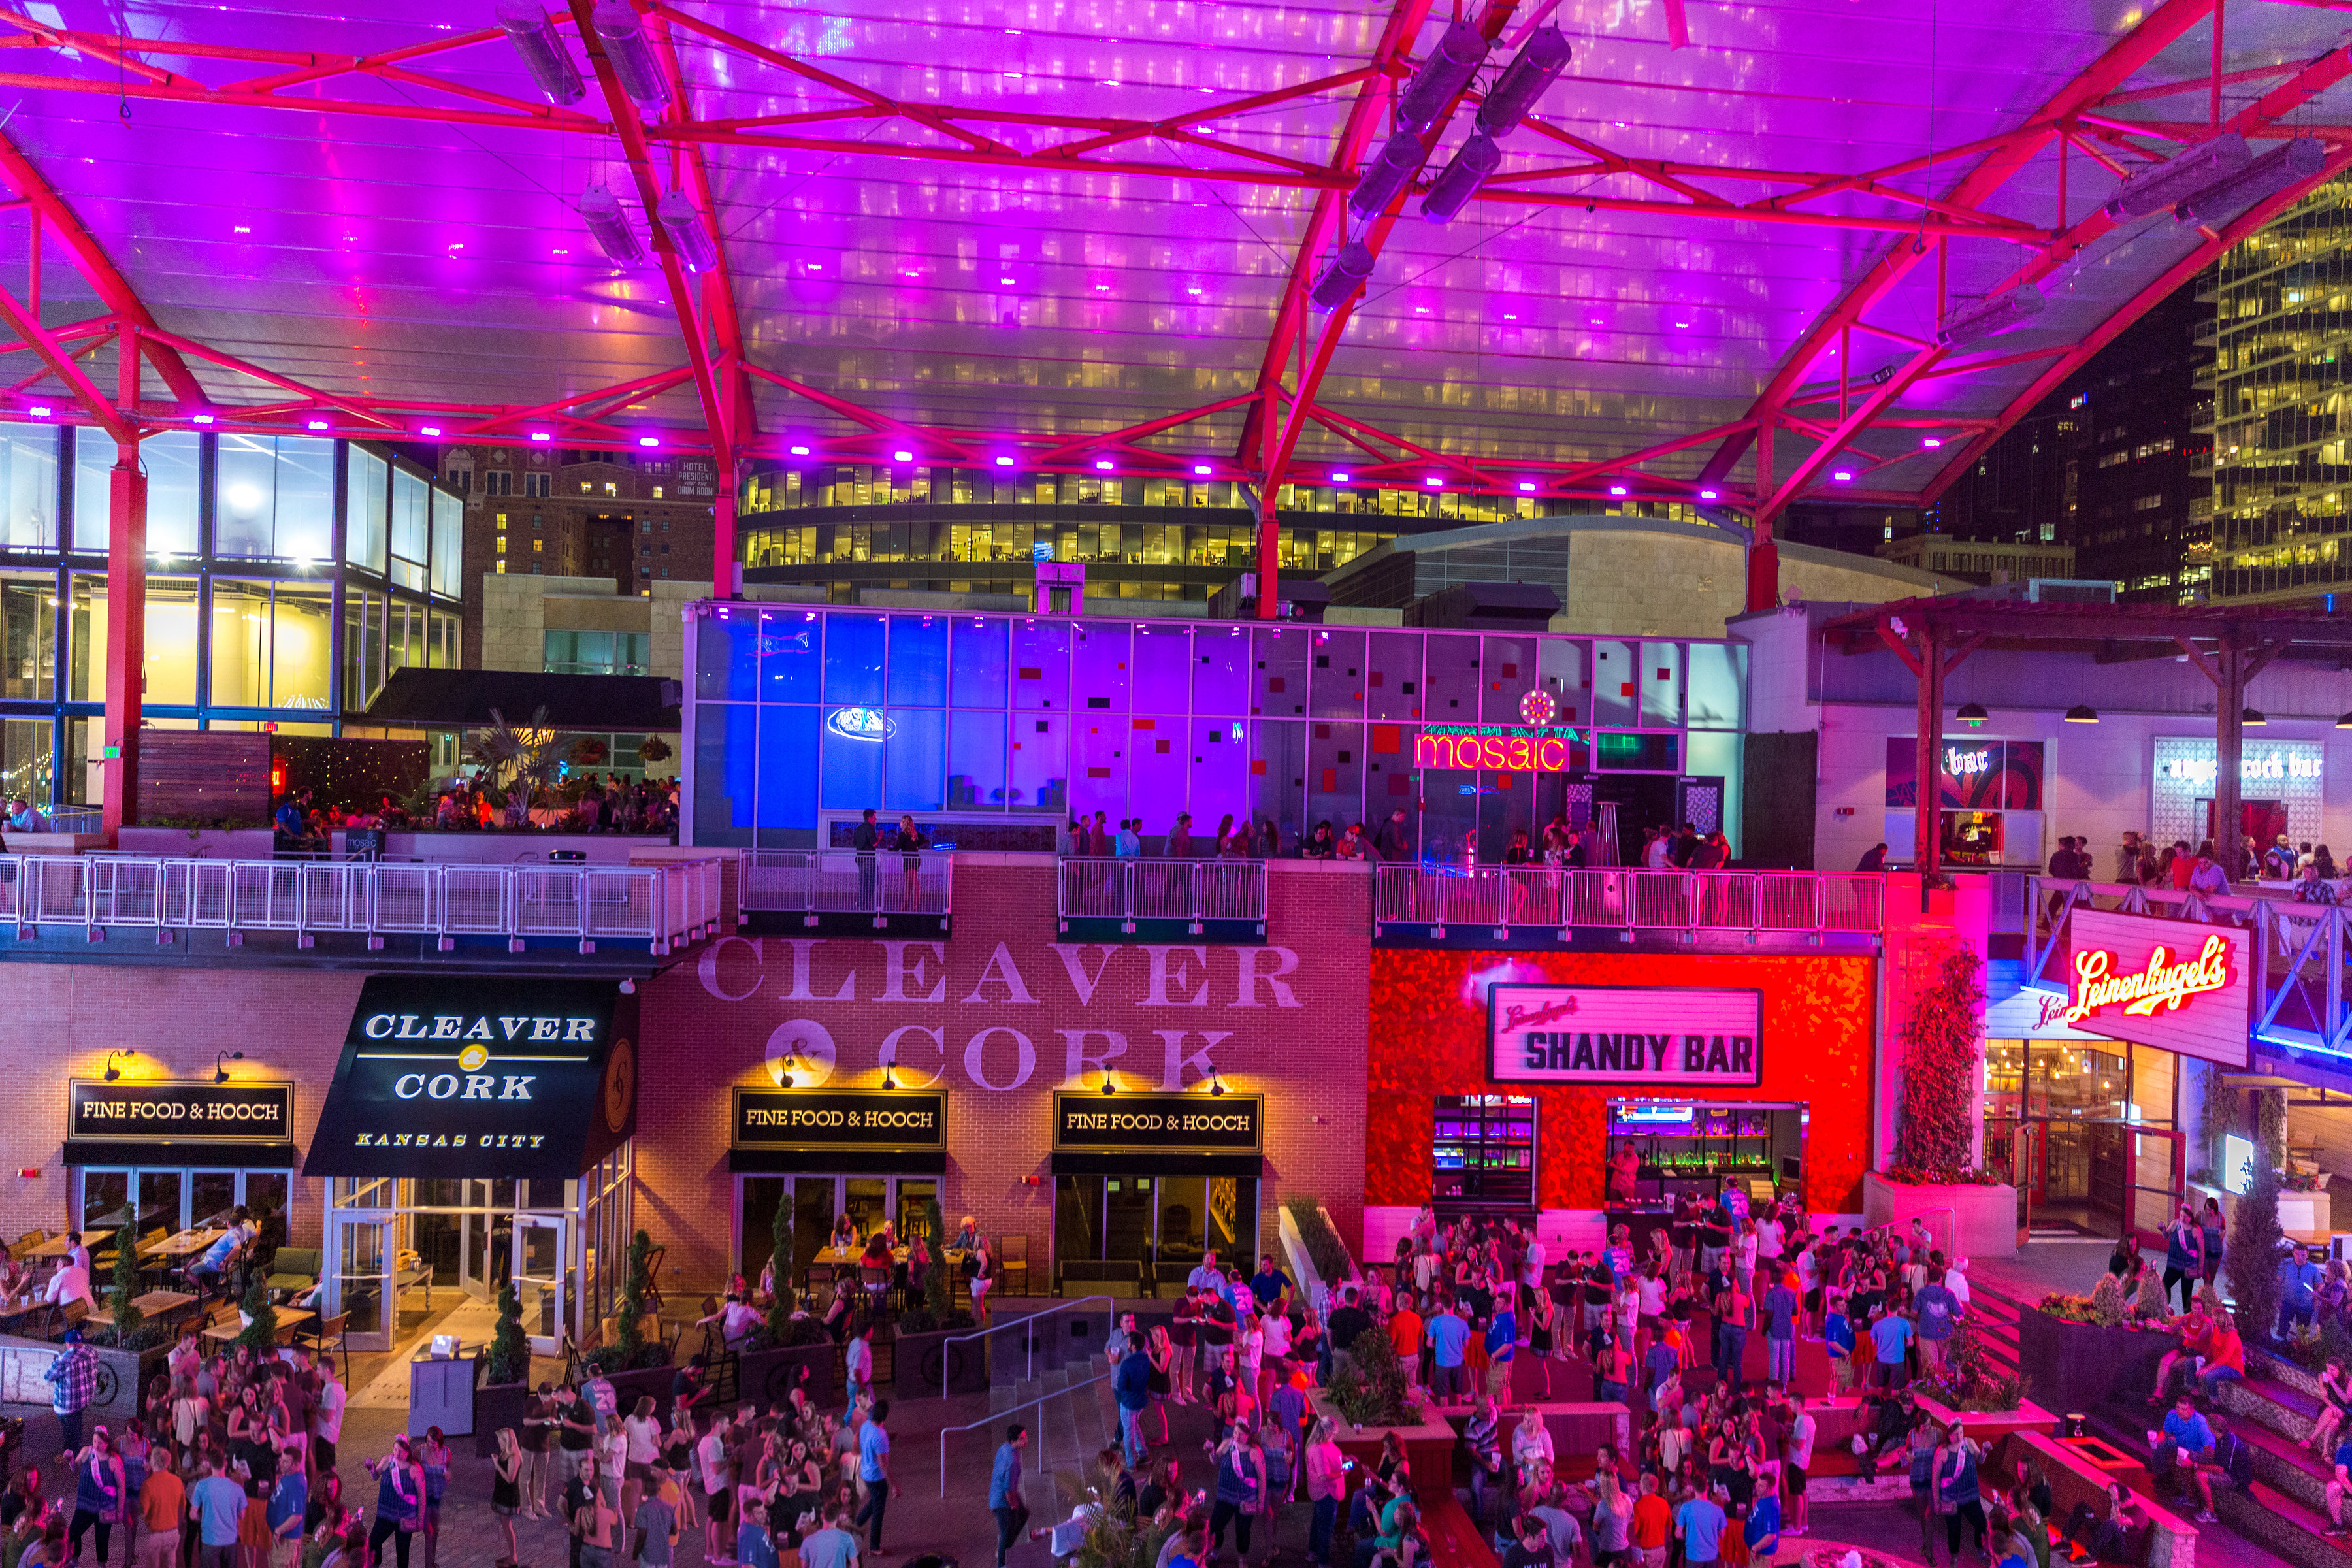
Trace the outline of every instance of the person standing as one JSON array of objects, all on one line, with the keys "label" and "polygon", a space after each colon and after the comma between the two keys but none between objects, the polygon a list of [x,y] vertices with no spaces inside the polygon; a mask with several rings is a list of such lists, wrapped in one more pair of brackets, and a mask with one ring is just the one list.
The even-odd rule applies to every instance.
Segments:
[{"label": "person standing", "polygon": [[1744,1385],[1744,1350],[1753,1321],[1755,1304],[1734,1274],[1714,1298],[1713,1310],[1717,1331],[1717,1356],[1716,1370],[1735,1394]]},{"label": "person standing", "polygon": [[877,876],[877,852],[879,836],[877,828],[875,809],[868,807],[862,812],[861,819],[852,835],[852,847],[855,854],[859,883],[860,909],[868,911],[876,910]]},{"label": "person standing", "polygon": [[1469,1331],[1450,1298],[1440,1297],[1437,1313],[1428,1321],[1425,1332],[1433,1352],[1433,1391],[1437,1403],[1442,1406],[1466,1392],[1464,1382],[1465,1354]]},{"label": "person standing", "polygon": [[1023,1536],[1029,1516],[1023,1494],[1023,1453],[1029,1440],[1024,1425],[1017,1422],[1007,1425],[1004,1440],[996,1452],[992,1473],[988,1505],[997,1525],[997,1568],[1005,1568],[1009,1547]]},{"label": "person standing", "polygon": [[1709,1490],[1694,1493],[1675,1512],[1675,1534],[1683,1544],[1683,1559],[1685,1568],[1704,1568],[1719,1561],[1721,1538],[1727,1521],[1722,1503],[1728,1494],[1724,1487],[1718,1484]]},{"label": "person standing", "polygon": [[404,1434],[394,1434],[391,1452],[366,1467],[378,1479],[376,1509],[369,1537],[370,1557],[381,1561],[383,1544],[388,1537],[394,1541],[399,1568],[409,1568],[410,1542],[421,1521],[425,1500],[425,1482],[422,1470],[413,1456],[411,1439]]},{"label": "person standing", "polygon": [[98,1426],[88,1447],[71,1457],[76,1479],[75,1502],[68,1533],[73,1560],[79,1562],[84,1537],[94,1525],[97,1535],[97,1560],[102,1563],[109,1560],[112,1527],[125,1518],[127,1489],[123,1467],[107,1426]]},{"label": "person standing", "polygon": [[1307,1555],[1313,1568],[1330,1568],[1331,1542],[1347,1487],[1344,1458],[1336,1441],[1336,1423],[1328,1416],[1316,1421],[1305,1454],[1305,1471],[1312,1512]]},{"label": "person standing", "polygon": [[1512,1373],[1518,1330],[1516,1316],[1507,1293],[1499,1298],[1495,1310],[1486,1326],[1486,1342],[1487,1359],[1486,1392],[1498,1406],[1508,1406],[1512,1394]]},{"label": "person standing", "polygon": [[239,1529],[246,1500],[243,1489],[226,1476],[215,1473],[209,1460],[199,1463],[197,1481],[189,1497],[199,1525],[201,1568],[236,1568]]},{"label": "person standing", "polygon": [[1931,1265],[1927,1282],[1915,1298],[1913,1307],[1921,1374],[1932,1380],[1940,1372],[1959,1315],[1959,1301],[1945,1283],[1945,1269]]},{"label": "person standing", "polygon": [[854,1522],[869,1525],[868,1546],[872,1556],[886,1556],[890,1553],[881,1545],[887,1501],[900,1490],[890,1476],[889,1439],[886,1425],[890,1407],[887,1399],[874,1404],[859,1438],[859,1479],[867,1494],[866,1501],[855,1517]]},{"label": "person standing", "polygon": [[1122,1447],[1129,1468],[1139,1468],[1146,1459],[1148,1444],[1142,1426],[1143,1413],[1150,1404],[1149,1383],[1151,1365],[1146,1348],[1146,1342],[1141,1332],[1130,1331],[1127,1337],[1126,1352],[1119,1361],[1114,1381],[1115,1398],[1118,1415]]},{"label": "person standing", "polygon": [[319,1367],[319,1384],[316,1402],[311,1413],[312,1467],[315,1473],[323,1476],[335,1472],[337,1462],[337,1447],[349,1396],[339,1378],[333,1359],[321,1356]]},{"label": "person standing", "polygon": [[1759,1306],[1767,1331],[1769,1360],[1769,1379],[1794,1391],[1794,1359],[1795,1324],[1801,1300],[1777,1261],[1769,1266],[1774,1275]]},{"label": "person standing", "polygon": [[68,1462],[83,1449],[85,1413],[96,1389],[98,1365],[95,1352],[85,1343],[80,1329],[68,1327],[63,1336],[64,1348],[42,1373],[43,1379],[52,1385],[52,1405],[61,1433],[60,1457]]}]

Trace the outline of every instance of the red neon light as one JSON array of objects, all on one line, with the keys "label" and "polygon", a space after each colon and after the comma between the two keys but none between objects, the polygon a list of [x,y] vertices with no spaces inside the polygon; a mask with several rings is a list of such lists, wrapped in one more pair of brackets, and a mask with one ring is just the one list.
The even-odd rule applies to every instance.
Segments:
[{"label": "red neon light", "polygon": [[2230,964],[2231,954],[2228,940],[2220,933],[2209,934],[2197,959],[2169,963],[2170,951],[2160,943],[2150,951],[2145,968],[2134,974],[2116,974],[2117,955],[2105,948],[2088,950],[2075,954],[2076,986],[2074,998],[2064,1011],[2065,1023],[2072,1025],[2108,1005],[2122,1002],[2125,1015],[2148,1016],[2159,1011],[2178,1011],[2191,996],[2229,988],[2236,980]]},{"label": "red neon light", "polygon": [[1568,742],[1555,737],[1423,734],[1414,739],[1413,766],[1417,768],[1480,769],[1501,772],[1538,772],[1557,773],[1569,771],[1570,749]]}]

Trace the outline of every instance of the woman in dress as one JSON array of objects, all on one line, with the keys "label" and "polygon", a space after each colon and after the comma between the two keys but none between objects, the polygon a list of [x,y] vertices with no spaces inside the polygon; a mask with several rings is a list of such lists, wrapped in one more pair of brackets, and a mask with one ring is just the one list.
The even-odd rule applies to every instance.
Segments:
[{"label": "woman in dress", "polygon": [[1167,1446],[1171,1440],[1167,1406],[1172,1390],[1171,1376],[1174,1351],[1166,1324],[1158,1324],[1151,1330],[1146,1351],[1150,1365],[1147,1384],[1150,1407],[1159,1413],[1163,1431],[1159,1446]]},{"label": "woman in dress", "polygon": [[1549,1377],[1558,1341],[1556,1331],[1559,1311],[1557,1300],[1549,1289],[1538,1289],[1531,1293],[1529,1325],[1529,1351],[1538,1364],[1540,1382],[1538,1398],[1550,1399]]},{"label": "woman in dress", "polygon": [[423,1529],[426,1554],[425,1568],[437,1568],[437,1546],[440,1521],[440,1507],[446,1489],[452,1454],[438,1426],[429,1426],[423,1443],[416,1447],[415,1456],[424,1481]]},{"label": "woman in dress", "polygon": [[2310,1451],[2326,1458],[2332,1451],[2331,1445],[2345,1422],[2347,1410],[2352,1410],[2352,1370],[2347,1370],[2346,1357],[2331,1355],[2318,1380],[2324,1398],[2312,1432],[2302,1446]]},{"label": "woman in dress", "polygon": [[518,1568],[519,1548],[514,1521],[520,1510],[521,1479],[526,1462],[513,1428],[507,1427],[498,1430],[493,1461],[494,1472],[490,1506],[505,1539],[505,1553],[495,1561],[495,1568]]}]

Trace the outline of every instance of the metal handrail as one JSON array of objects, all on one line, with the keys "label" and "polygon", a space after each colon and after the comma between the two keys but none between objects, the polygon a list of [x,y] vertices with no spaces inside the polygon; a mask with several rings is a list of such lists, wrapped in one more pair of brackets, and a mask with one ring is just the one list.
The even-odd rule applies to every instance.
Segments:
[{"label": "metal handrail", "polygon": [[1051,1399],[1064,1397],[1091,1387],[1114,1376],[1113,1372],[1104,1372],[1083,1383],[1042,1394],[1033,1400],[987,1415],[973,1422],[941,1429],[940,1433],[940,1495],[942,1499],[946,1496],[945,1477],[947,1439],[950,1435],[1003,1422],[1010,1415],[1033,1408],[1042,1409],[1043,1404]]},{"label": "metal handrail", "polygon": [[[1906,1226],[1913,1219],[1920,1219],[1937,1215],[1946,1215],[1948,1222],[1948,1236],[1945,1255],[1949,1259],[1957,1259],[1957,1210],[1950,1206],[1938,1206],[1917,1210],[1899,1219],[1893,1219],[1864,1230],[1863,1235],[1867,1237],[1893,1230],[1899,1226]],[[1929,1240],[1932,1247],[1932,1230]]]},{"label": "metal handrail", "polygon": [[[1025,1326],[1064,1311],[1096,1301],[1105,1302],[1107,1311],[1115,1316],[1117,1300],[1106,1293],[1063,1301],[1042,1311],[1027,1314],[1003,1324],[994,1324],[960,1335],[950,1335],[942,1341],[942,1398],[948,1397],[952,1374],[946,1362],[945,1352],[949,1346],[976,1339],[984,1339],[991,1334],[1016,1326]],[[1034,1374],[1034,1337],[1027,1340],[1024,1377]]]},{"label": "metal handrail", "polygon": [[571,936],[588,952],[598,940],[645,942],[656,955],[716,932],[719,914],[721,858],[715,857],[645,866],[585,865],[523,868],[461,861],[420,864],[302,860],[236,861],[118,855],[101,857],[0,855],[0,917],[25,936],[42,925],[79,925],[93,942],[112,929],[152,929],[162,942],[174,930],[290,931],[306,949],[320,932],[364,934],[374,947],[388,934],[436,936],[445,951],[460,936],[506,936],[514,949],[528,936]]},{"label": "metal handrail", "polygon": [[1634,868],[1388,864],[1375,867],[1375,922],[1570,931],[1575,928],[1695,932],[1701,931],[1878,931],[1884,924],[1885,878],[1879,873],[1731,868],[1696,871],[1655,871]]},{"label": "metal handrail", "polygon": [[1188,921],[1218,920],[1263,921],[1265,917],[1265,862],[1243,858],[1113,857],[1069,856],[1057,861],[1056,912],[1059,919],[1118,919],[1129,924],[1140,919]]},{"label": "metal handrail", "polygon": [[833,849],[796,850],[749,848],[737,851],[739,905],[742,910],[788,913],[952,914],[952,853],[929,849],[917,852],[913,897],[907,895],[905,852],[886,847],[868,852]]}]

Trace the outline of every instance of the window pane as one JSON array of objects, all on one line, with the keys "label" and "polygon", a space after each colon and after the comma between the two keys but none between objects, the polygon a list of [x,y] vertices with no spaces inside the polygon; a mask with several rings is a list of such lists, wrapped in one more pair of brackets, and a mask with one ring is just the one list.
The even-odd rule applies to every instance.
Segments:
[{"label": "window pane", "polygon": [[835,613],[824,619],[824,700],[829,708],[848,705],[877,707],[883,704],[884,616]]},{"label": "window pane", "polygon": [[[759,710],[761,758],[757,822],[762,845],[780,847],[814,843],[817,804],[816,778],[807,762],[816,749],[818,709],[804,705],[771,705]],[[783,834],[802,835],[797,838],[779,837]]]},{"label": "window pane", "polygon": [[52,697],[54,685],[56,598],[54,575],[30,574],[0,575],[0,699],[43,700]]},{"label": "window pane", "polygon": [[391,577],[399,586],[424,588],[428,546],[427,484],[422,478],[397,468],[393,472],[390,544]]},{"label": "window pane", "polygon": [[718,846],[746,846],[751,842],[756,762],[754,716],[758,710],[748,704],[703,703],[696,708],[695,843]]},{"label": "window pane", "polygon": [[1135,672],[1130,706],[1135,713],[1176,714],[1186,712],[1190,694],[1192,636],[1189,627],[1146,626],[1136,629],[1133,647]]},{"label": "window pane", "polygon": [[323,710],[328,706],[331,657],[331,590],[323,584],[280,584],[277,586],[272,641],[270,702],[274,707]]},{"label": "window pane", "polygon": [[957,710],[950,710],[947,765],[948,807],[959,810],[1003,810],[1006,805],[1005,716],[999,712]]},{"label": "window pane", "polygon": [[890,617],[888,683],[888,705],[893,709],[908,706],[937,708],[946,703],[949,627],[946,617],[900,616]]},{"label": "window pane", "polygon": [[[193,705],[196,700],[197,644],[196,632],[198,580],[193,577],[150,577],[146,582],[147,605],[144,655],[144,701],[151,705]],[[71,665],[68,672],[68,695],[69,701],[104,701],[106,674],[106,583],[102,574],[74,574],[70,589]]]},{"label": "window pane", "polygon": [[20,795],[36,806],[46,806],[53,801],[53,725],[47,719],[0,719],[0,794],[11,798]]},{"label": "window pane", "polygon": [[215,579],[212,588],[211,703],[215,706],[263,707],[268,705],[271,623],[268,584]]},{"label": "window pane", "polygon": [[1045,716],[1020,710],[1010,717],[1013,734],[1008,804],[1018,809],[1060,813],[1067,808],[1066,784],[1068,741],[1066,718],[1060,715]]},{"label": "window pane", "polygon": [[55,549],[58,542],[57,529],[58,434],[54,429],[11,426],[0,429],[0,546],[21,549]]},{"label": "window pane", "polygon": [[349,447],[346,505],[346,561],[380,574],[385,570],[389,464],[383,458],[355,447]]},{"label": "window pane", "polygon": [[184,1180],[182,1173],[175,1171],[144,1171],[139,1176],[136,1227],[142,1237],[160,1226],[171,1230],[177,1230],[181,1225]]},{"label": "window pane", "polygon": [[[194,554],[197,545],[197,499],[200,437],[194,433],[168,432],[147,437],[140,446],[141,462],[148,479],[146,511],[147,548],[151,555]],[[73,543],[77,549],[100,552],[107,551],[111,520],[111,475],[117,454],[116,445],[100,432],[81,429],[75,437]]]},{"label": "window pane", "polygon": [[230,435],[219,437],[215,554],[228,558],[278,558],[317,561],[328,559],[333,441],[310,437],[272,437]]},{"label": "window pane", "polygon": [[1694,728],[1738,729],[1742,723],[1746,646],[1734,644],[1694,643],[1689,646],[1687,723]]},{"label": "window pane", "polygon": [[890,710],[892,728],[884,743],[886,792],[882,805],[892,811],[936,811],[941,806],[947,713],[941,709],[908,708]]},{"label": "window pane", "polygon": [[325,562],[331,559],[331,514],[335,443],[325,438],[278,437],[276,524],[276,555],[299,561]]},{"label": "window pane", "polygon": [[223,1219],[236,1206],[235,1173],[227,1171],[198,1171],[193,1174],[191,1214],[191,1224],[201,1225],[217,1218]]},{"label": "window pane", "polygon": [[379,688],[379,644],[373,640],[381,620],[382,597],[356,586],[347,586],[344,595],[344,666],[342,700],[347,710],[362,710]]},{"label": "window pane", "polygon": [[86,1226],[95,1226],[121,1215],[128,1203],[130,1176],[127,1171],[84,1170],[83,1173],[80,1223]]},{"label": "window pane", "polygon": [[1047,620],[1013,623],[1011,632],[1011,653],[1013,705],[1015,709],[1064,710],[1068,708],[1069,654],[1068,647],[1069,628],[1066,623]]},{"label": "window pane", "polygon": [[698,700],[751,700],[756,694],[760,626],[772,617],[722,612],[696,624],[696,695]]},{"label": "window pane", "polygon": [[454,599],[461,595],[463,584],[462,503],[455,494],[436,487],[431,487],[431,525],[432,538],[431,586],[434,593]]},{"label": "window pane", "polygon": [[950,679],[953,706],[961,710],[999,708],[1005,706],[1007,670],[1007,623],[998,618],[958,621],[953,629],[954,656]]}]

